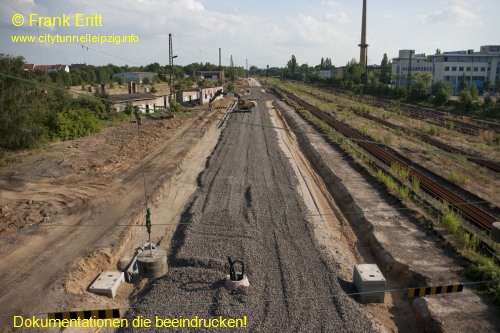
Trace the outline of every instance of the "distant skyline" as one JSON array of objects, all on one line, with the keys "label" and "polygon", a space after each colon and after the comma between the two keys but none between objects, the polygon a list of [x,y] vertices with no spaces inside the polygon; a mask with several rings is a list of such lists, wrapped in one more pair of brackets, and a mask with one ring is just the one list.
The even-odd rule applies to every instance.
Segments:
[{"label": "distant skyline", "polygon": [[[85,63],[93,65],[104,65],[108,64],[136,66],[157,62],[163,65],[168,64],[168,34],[172,33],[175,58],[175,64],[186,65],[195,62],[218,64],[218,49],[222,48],[222,64],[228,67],[231,54],[236,66],[254,65],[258,67],[284,67],[293,54],[299,64],[318,65],[322,57],[331,59],[335,66],[343,66],[353,58],[359,60],[359,47],[361,31],[362,0],[263,1],[217,0],[129,0],[115,1],[93,0],[0,0],[0,53],[22,56],[31,64],[60,64]],[[500,45],[500,19],[500,0],[426,0],[407,2],[392,0],[367,0],[367,26],[368,64],[380,64],[384,53],[391,59],[398,56],[399,49],[413,49],[418,53],[434,54],[436,50],[449,51],[473,49],[478,52],[480,45]],[[71,43],[13,43],[11,36],[23,35],[44,36],[49,35],[135,35],[140,42],[127,44]],[[38,14],[31,18],[63,16],[66,20],[56,22],[72,26],[55,27],[29,26],[29,14]],[[76,17],[87,18],[87,23],[101,26],[76,27],[74,22]],[[15,13],[25,16],[24,24],[17,27],[12,24]],[[47,25],[48,20],[39,23]]]}]

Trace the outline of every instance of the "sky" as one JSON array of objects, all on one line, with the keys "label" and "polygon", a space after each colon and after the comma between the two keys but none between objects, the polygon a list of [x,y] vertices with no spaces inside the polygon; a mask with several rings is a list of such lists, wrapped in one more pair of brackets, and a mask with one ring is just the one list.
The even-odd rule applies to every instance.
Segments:
[{"label": "sky", "polygon": [[[236,66],[276,67],[284,67],[294,54],[299,64],[318,65],[322,57],[331,59],[334,66],[343,66],[353,58],[359,60],[359,47],[361,32],[362,0],[310,0],[306,1],[284,0],[94,0],[0,0],[0,53],[24,57],[28,63],[43,64],[62,64],[83,63],[99,66],[108,64],[136,66],[158,62],[161,66],[169,63],[169,34],[173,35],[174,64],[185,65],[195,62],[218,64],[220,47],[222,50],[222,65],[229,66],[231,55]],[[367,24],[368,64],[380,64],[385,52],[390,59],[398,57],[398,49],[412,49],[419,53],[434,54],[436,50],[449,51],[474,49],[478,51],[481,45],[500,45],[500,0],[428,0],[412,1],[390,0],[367,0]],[[113,43],[86,42],[50,43],[14,43],[12,37],[23,35],[48,38],[43,36],[108,36]],[[117,37],[135,35],[132,43],[118,43]]]}]

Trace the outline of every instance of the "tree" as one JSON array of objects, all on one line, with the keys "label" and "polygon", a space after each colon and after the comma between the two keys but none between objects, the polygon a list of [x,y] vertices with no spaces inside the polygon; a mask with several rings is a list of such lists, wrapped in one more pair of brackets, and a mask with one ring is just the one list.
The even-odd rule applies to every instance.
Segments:
[{"label": "tree", "polygon": [[320,69],[323,70],[325,69],[325,64],[323,56],[321,59],[320,65]]},{"label": "tree", "polygon": [[413,82],[411,91],[410,92],[410,98],[416,100],[422,100],[426,98],[429,92],[431,86],[432,80],[432,76],[428,73],[421,73],[419,72],[414,74],[412,78]]},{"label": "tree", "polygon": [[325,68],[323,69],[329,70],[333,68],[331,67],[333,67],[331,58],[329,58],[327,57],[325,61],[324,66]]},{"label": "tree", "polygon": [[373,86],[377,86],[380,82],[380,77],[378,73],[379,72],[374,71],[370,71],[368,74],[367,79],[368,77],[368,83]]},{"label": "tree", "polygon": [[46,88],[40,85],[37,85],[15,79],[14,77],[23,78],[27,80],[32,80],[35,74],[23,70],[24,58],[0,54],[0,73],[8,75],[10,77],[0,75],[0,89],[1,93],[0,102],[0,147],[8,149],[20,149],[36,147],[44,143],[48,138],[48,131],[44,124],[50,112],[50,102],[54,99],[52,90]]},{"label": "tree", "polygon": [[384,84],[390,84],[391,82],[391,66],[390,66],[387,54],[385,52],[381,63],[380,74],[380,82]]},{"label": "tree", "polygon": [[288,61],[287,66],[290,71],[292,76],[295,76],[297,69],[298,66],[297,61],[295,55],[292,55],[291,60]]},{"label": "tree", "polygon": [[465,72],[464,72],[461,79],[458,87],[459,91],[460,92],[467,88],[467,84],[466,79]]},{"label": "tree", "polygon": [[490,78],[488,77],[487,76],[484,82],[484,86],[483,87],[484,91],[489,92],[491,88],[492,83],[491,82]]},{"label": "tree", "polygon": [[442,81],[438,81],[433,85],[432,90],[432,94],[434,97],[433,102],[435,106],[441,106],[446,104],[450,98],[451,95],[453,91],[453,87],[448,82]]},{"label": "tree", "polygon": [[466,109],[466,110],[471,108],[473,104],[473,99],[469,88],[464,88],[460,93],[460,101],[464,109]]},{"label": "tree", "polygon": [[472,83],[471,87],[470,88],[470,92],[471,96],[474,101],[477,101],[479,97],[479,92],[477,87],[475,83]]},{"label": "tree", "polygon": [[302,75],[307,75],[307,73],[309,68],[308,64],[302,64],[300,67],[300,71]]},{"label": "tree", "polygon": [[365,70],[363,65],[359,64],[355,58],[351,58],[353,59],[349,62],[348,62],[345,68],[345,74],[343,78],[344,84],[345,82],[348,86],[352,86],[354,84],[360,84],[361,82],[362,76]]}]

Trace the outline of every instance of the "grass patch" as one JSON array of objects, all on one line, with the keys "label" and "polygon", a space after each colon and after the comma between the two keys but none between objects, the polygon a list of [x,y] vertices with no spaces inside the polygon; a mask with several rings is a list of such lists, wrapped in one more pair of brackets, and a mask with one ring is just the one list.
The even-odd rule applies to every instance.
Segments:
[{"label": "grass patch", "polygon": [[491,131],[484,131],[481,133],[481,137],[486,144],[490,146],[496,146],[500,145],[500,134],[497,134]]},{"label": "grass patch", "polygon": [[463,173],[453,170],[451,173],[451,181],[459,185],[466,185],[470,180],[469,176]]},{"label": "grass patch", "polygon": [[447,229],[449,231],[453,234],[457,234],[458,231],[462,224],[461,220],[459,216],[453,212],[451,212],[444,214],[441,218],[441,222]]},{"label": "grass patch", "polygon": [[400,166],[400,165],[393,163],[391,165],[391,172],[395,175],[401,180],[403,181],[409,178],[409,170],[406,168]]},{"label": "grass patch", "polygon": [[16,162],[20,161],[21,160],[17,157],[16,157],[11,153],[7,151],[3,150],[0,149],[0,167],[4,167]]},{"label": "grass patch", "polygon": [[441,128],[437,126],[432,124],[427,128],[427,132],[431,135],[435,136],[439,136],[441,133]]},{"label": "grass patch", "polygon": [[381,182],[385,184],[385,185],[390,191],[397,192],[399,188],[398,184],[395,182],[391,176],[386,174],[380,169],[378,169],[377,173],[377,177]]},{"label": "grass patch", "polygon": [[[382,169],[378,169],[368,154],[358,146],[335,132],[325,124],[306,112],[302,111],[304,117],[317,125],[324,133],[328,133],[329,139],[340,144],[341,148],[354,158],[361,158],[367,165],[367,170],[376,170],[376,176],[386,187],[390,192],[404,200],[410,197],[410,192],[415,192],[410,198],[421,207],[426,208],[430,200],[436,210],[432,209],[429,213],[441,222],[462,247],[462,255],[474,262],[467,270],[468,277],[474,281],[490,281],[478,285],[479,292],[496,303],[500,303],[500,267],[494,260],[486,258],[479,252],[480,241],[477,235],[467,231],[463,225],[462,217],[454,211],[448,203],[428,196],[420,190],[420,184],[417,178],[409,175],[409,171],[396,165],[391,166],[390,173],[385,173]],[[440,131],[445,129],[434,125],[429,127],[418,120],[415,124],[436,136]],[[493,137],[488,133],[483,139],[485,146],[489,142],[500,142],[499,134]],[[456,173],[457,180],[468,181],[466,176]],[[346,107],[347,110],[352,109],[359,112],[364,110],[353,107]],[[339,104],[335,106],[340,110],[345,108]],[[492,246],[499,251],[500,245]],[[399,181],[404,185],[399,185]],[[401,134],[396,132],[397,136]]]},{"label": "grass patch", "polygon": [[496,303],[500,303],[500,266],[495,263],[493,259],[482,257],[477,257],[474,264],[469,267],[466,273],[469,278],[474,281],[492,281],[478,285],[477,289],[479,293],[487,297],[492,301]]}]

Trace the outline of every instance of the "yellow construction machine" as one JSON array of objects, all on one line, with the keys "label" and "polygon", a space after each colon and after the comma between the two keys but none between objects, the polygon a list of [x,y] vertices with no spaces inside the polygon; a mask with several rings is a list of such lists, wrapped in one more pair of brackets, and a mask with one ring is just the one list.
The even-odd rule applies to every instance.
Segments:
[{"label": "yellow construction machine", "polygon": [[219,96],[221,95],[229,97],[234,97],[238,98],[238,107],[237,111],[245,112],[250,112],[253,107],[256,106],[256,102],[252,100],[248,100],[242,99],[240,95],[234,92],[225,92],[222,90],[218,90],[210,100],[209,105]]}]

